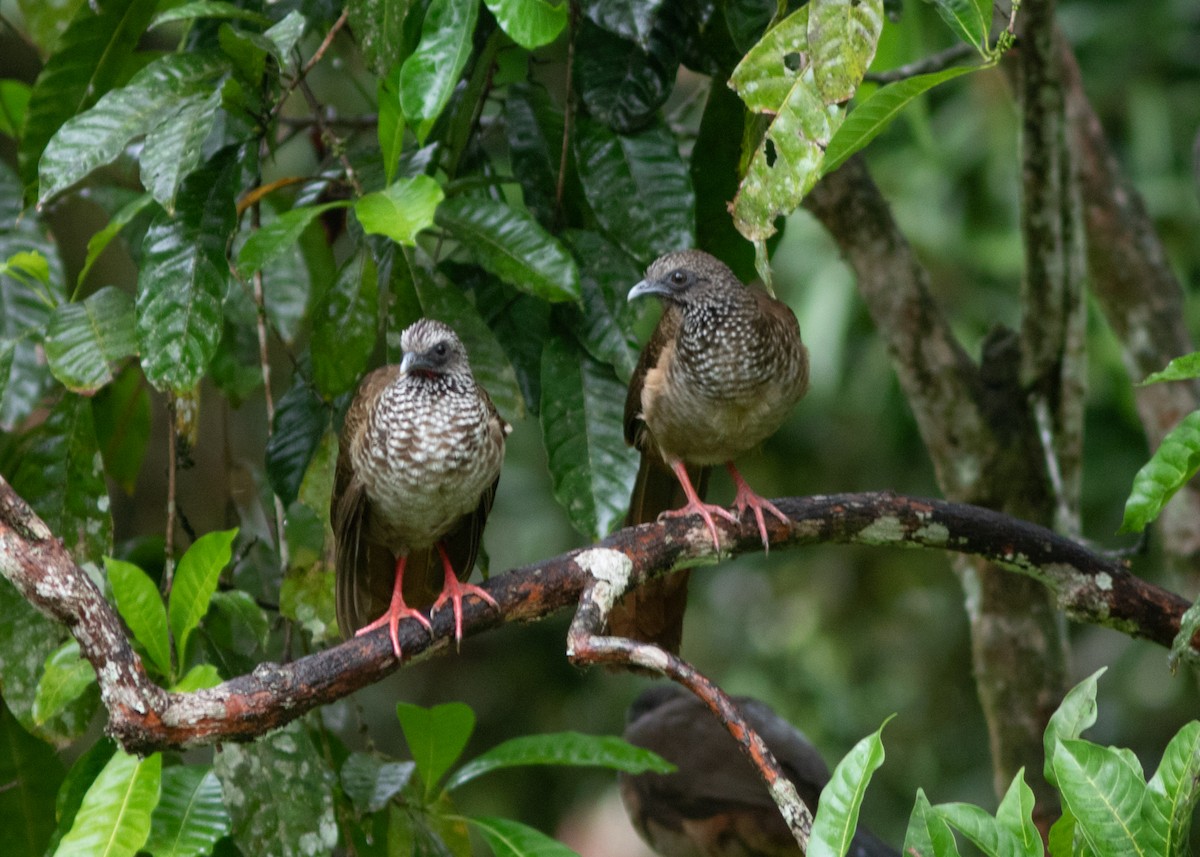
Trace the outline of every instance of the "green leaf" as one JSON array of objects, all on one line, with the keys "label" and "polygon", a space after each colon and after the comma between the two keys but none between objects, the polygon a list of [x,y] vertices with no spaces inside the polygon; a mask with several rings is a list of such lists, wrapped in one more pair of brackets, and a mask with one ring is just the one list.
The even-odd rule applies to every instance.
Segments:
[{"label": "green leaf", "polygon": [[774,219],[792,213],[819,177],[824,152],[842,120],[843,112],[827,105],[814,85],[809,80],[808,29],[810,6],[803,7],[773,28],[739,63],[729,82],[751,111],[769,116],[769,125],[746,170],[732,209],[737,229],[750,241],[761,242],[775,233]]},{"label": "green leaf", "polygon": [[311,345],[313,378],[318,390],[327,398],[333,398],[353,388],[364,373],[375,346],[378,324],[379,295],[377,271],[371,252],[364,248],[346,261],[335,280],[318,299],[313,310],[313,329]]},{"label": "green leaf", "polygon": [[61,304],[53,312],[47,329],[44,345],[48,364],[55,377],[73,392],[91,394],[112,381],[117,363],[136,353],[134,302],[131,295],[109,285],[80,302]]},{"label": "green leaf", "polygon": [[952,827],[961,831],[988,857],[1014,857],[1016,844],[1008,833],[999,828],[995,819],[980,807],[966,803],[947,803],[934,806],[931,811],[938,814]]},{"label": "green leaf", "polygon": [[39,727],[61,714],[66,707],[80,697],[88,688],[96,683],[95,671],[89,662],[81,658],[78,642],[72,639],[67,641],[48,657],[33,706],[33,719]]},{"label": "green leaf", "polygon": [[479,831],[496,857],[579,857],[573,850],[533,828],[509,819],[495,817],[477,816],[468,819],[472,826]]},{"label": "green leaf", "polygon": [[812,0],[809,16],[808,43],[811,48],[815,87],[826,104],[836,104],[849,100],[855,93],[874,57],[883,25],[884,13],[882,0]]},{"label": "green leaf", "polygon": [[[108,92],[95,106],[64,123],[49,140],[39,166],[39,202],[43,203],[61,191],[81,180],[94,170],[115,160],[134,138],[149,134],[161,125],[168,122],[195,97],[210,95],[217,79],[228,70],[227,59],[210,52],[186,52],[166,55],[148,65],[132,78],[127,86]],[[194,129],[191,134],[174,133],[167,139],[177,152],[182,152],[185,137],[197,146]],[[155,154],[148,153],[156,173],[165,167],[155,162]],[[199,152],[189,149],[193,166]],[[209,105],[209,127],[215,106]],[[148,176],[144,168],[143,181]]]},{"label": "green leaf", "polygon": [[73,737],[75,723],[66,727],[59,723],[51,730],[37,727],[34,721],[34,707],[41,677],[47,658],[64,640],[65,630],[32,607],[7,579],[0,578],[0,673],[4,678],[2,700],[25,730],[51,741],[61,741]]},{"label": "green leaf", "polygon": [[671,773],[675,767],[650,751],[633,745],[616,736],[590,735],[574,732],[563,732],[518,737],[508,740],[476,757],[458,769],[447,782],[445,790],[450,791],[467,782],[494,770],[519,766],[546,765],[608,768],[630,774],[637,774],[646,772]]},{"label": "green leaf", "polygon": [[[663,21],[657,16],[649,38],[642,44],[616,36],[586,19],[581,22],[575,42],[575,84],[589,115],[621,134],[635,132],[653,122],[673,90],[679,66],[679,38],[688,25],[684,20]],[[687,13],[681,8],[664,3],[660,7],[676,20]]]},{"label": "green leaf", "polygon": [[271,53],[285,74],[293,76],[296,72],[296,47],[308,24],[308,20],[299,10],[293,9],[279,21],[265,31],[264,35]]},{"label": "green leaf", "polygon": [[47,845],[56,827],[55,806],[56,795],[64,777],[63,765],[53,748],[24,730],[9,710],[4,700],[0,698],[0,783],[7,785],[0,793],[0,817],[5,818],[5,853],[14,857],[40,857],[47,852]]},{"label": "green leaf", "polygon": [[444,198],[444,193],[437,181],[425,174],[399,179],[383,190],[363,196],[354,203],[355,214],[366,233],[384,235],[401,244],[413,246],[418,233],[433,225],[435,212]]},{"label": "green leaf", "polygon": [[996,819],[1000,829],[1011,836],[1012,854],[1027,857],[1040,857],[1045,853],[1041,836],[1033,819],[1035,800],[1034,794],[1024,777],[1024,768],[1020,768],[997,809]]},{"label": "green leaf", "polygon": [[146,652],[152,665],[162,677],[172,677],[169,634],[166,609],[155,582],[137,565],[105,556],[104,561],[109,582],[119,612],[135,638]]},{"label": "green leaf", "polygon": [[342,765],[340,777],[343,790],[359,815],[378,812],[409,783],[415,768],[415,762],[390,762],[366,753],[356,752],[350,754]]},{"label": "green leaf", "polygon": [[45,854],[53,854],[62,838],[72,826],[89,788],[112,758],[118,748],[115,741],[110,738],[102,737],[82,753],[72,765],[61,785],[54,803],[54,809],[59,822]]},{"label": "green leaf", "polygon": [[22,457],[11,482],[20,496],[28,498],[32,506],[54,534],[61,537],[76,563],[97,565],[103,555],[111,552],[112,524],[108,493],[98,449],[91,404],[86,397],[65,392],[36,433],[33,447]]},{"label": "green leaf", "polygon": [[567,2],[552,3],[547,0],[485,0],[486,4],[505,33],[524,49],[531,50],[546,45],[555,40],[565,27],[567,18]]},{"label": "green leaf", "polygon": [[419,11],[409,15],[414,6],[418,9],[422,8],[411,0],[349,0],[346,4],[351,28],[355,35],[364,60],[374,73],[381,78],[389,75],[413,47],[406,38],[406,18],[419,18]]},{"label": "green leaf", "polygon": [[[520,183],[524,205],[544,225],[553,228],[558,215],[558,178],[562,163],[563,114],[553,103],[544,87],[522,81],[509,87],[504,103],[504,129],[506,133],[514,178]],[[564,201],[569,199],[564,178]]]},{"label": "green leaf", "polygon": [[903,846],[903,853],[928,857],[959,857],[959,853],[953,833],[943,816],[936,812],[929,802],[923,790],[918,787],[916,800],[908,825]]},{"label": "green leaf", "polygon": [[168,621],[176,646],[177,657],[181,664],[185,662],[189,636],[207,612],[221,572],[230,561],[232,544],[237,534],[236,529],[209,532],[195,541],[180,560],[174,576],[168,606]]},{"label": "green leaf", "polygon": [[826,149],[820,172],[822,176],[833,172],[854,154],[864,148],[895,119],[909,103],[929,89],[944,82],[988,66],[963,66],[912,77],[886,85],[878,89],[854,108],[833,135]]},{"label": "green leaf", "polygon": [[273,431],[266,448],[266,472],[272,488],[285,504],[289,505],[296,499],[305,473],[313,456],[330,424],[332,412],[301,373],[296,373],[293,385],[279,400],[275,415]]},{"label": "green leaf", "polygon": [[148,446],[151,426],[150,399],[139,369],[135,364],[130,364],[91,400],[98,443],[106,474],[128,494],[132,495]]},{"label": "green leaf", "polygon": [[20,177],[27,186],[37,182],[39,163],[46,145],[67,120],[89,107],[120,81],[157,4],[157,0],[111,0],[101,6],[83,2],[38,77],[30,97],[26,121],[19,147]]},{"label": "green leaf", "polygon": [[497,200],[473,196],[458,196],[445,201],[438,209],[437,220],[485,269],[521,291],[551,302],[574,301],[580,297],[579,275],[574,259],[555,238],[545,231],[529,213]]},{"label": "green leaf", "polygon": [[455,330],[468,352],[471,368],[476,381],[487,390],[500,413],[510,423],[520,419],[524,412],[523,400],[514,370],[503,348],[463,291],[438,273],[427,269],[421,263],[405,267],[410,271],[423,314],[448,324]]},{"label": "green leaf", "polygon": [[153,222],[144,240],[136,306],[140,353],[146,377],[156,389],[181,393],[193,389],[203,376],[216,351],[222,332],[222,303],[228,285],[229,271],[225,250],[236,223],[234,199],[239,171],[233,150],[227,149],[203,168],[188,177],[179,195],[174,216],[162,212]]},{"label": "green leaf", "polygon": [[1167,381],[1185,380],[1200,377],[1200,352],[1194,352],[1171,360],[1165,368],[1146,377],[1141,383],[1143,385]]},{"label": "green leaf", "polygon": [[89,239],[87,246],[87,255],[83,266],[76,280],[77,287],[83,284],[92,267],[103,252],[120,231],[149,205],[155,200],[148,192],[135,197],[127,203],[111,217],[108,224]]},{"label": "green leaf", "polygon": [[[334,576],[329,574],[326,566],[316,562],[305,568],[296,568],[295,548],[293,548],[293,567],[286,572],[280,587],[279,602],[280,614],[296,623],[310,633],[314,642],[341,639],[336,621]],[[315,522],[320,529],[324,528],[327,519],[323,518]],[[307,509],[304,505],[296,504],[293,509]],[[289,537],[289,547],[293,546]]]},{"label": "green leaf", "polygon": [[229,813],[224,805],[220,783],[209,765],[179,765],[163,769],[161,798],[152,815],[150,832],[144,850],[158,857],[199,857],[210,854],[215,843],[229,832],[231,821]]},{"label": "green leaf", "polygon": [[212,596],[210,608],[203,621],[204,631],[205,653],[225,675],[235,676],[247,673],[268,658],[265,648],[270,628],[268,619],[264,611],[246,591],[236,590],[218,591]]},{"label": "green leaf", "polygon": [[882,729],[886,726],[886,719],[876,732],[861,739],[837,765],[830,780],[821,792],[807,851],[808,857],[825,857],[830,854],[840,857],[848,851],[856,829],[863,796],[874,772],[883,763],[885,754],[881,738]]},{"label": "green leaf", "polygon": [[0,133],[13,138],[17,138],[24,123],[32,89],[29,85],[17,80],[3,78],[0,82]]},{"label": "green leaf", "polygon": [[299,207],[278,215],[272,220],[250,234],[242,245],[237,255],[237,270],[242,277],[249,278],[255,273],[268,267],[274,260],[294,247],[302,234],[315,219],[327,211],[348,206],[349,201],[337,201],[319,205]]},{"label": "green leaf", "polygon": [[581,307],[563,307],[568,327],[591,356],[614,367],[619,378],[625,380],[632,376],[641,349],[635,330],[639,305],[628,302],[627,293],[641,278],[641,272],[621,250],[598,233],[574,229],[565,235],[580,266]]},{"label": "green leaf", "polygon": [[109,761],[88,790],[78,811],[71,829],[62,839],[54,857],[132,857],[145,844],[149,833],[151,813],[159,798],[162,757],[158,752],[142,760],[119,750]]},{"label": "green leaf", "polygon": [[549,340],[543,353],[541,382],[542,392],[540,415],[543,438],[554,487],[554,495],[578,531],[590,540],[602,538],[622,523],[638,467],[638,453],[625,443],[623,428],[625,388],[609,367],[597,362],[565,336]]},{"label": "green leaf", "polygon": [[232,818],[232,837],[242,854],[278,857],[314,857],[333,853],[338,837],[333,798],[333,775],[300,721],[293,722],[249,744],[225,743],[216,754],[214,770],[221,783],[224,800]]},{"label": "green leaf", "polygon": [[1148,785],[1145,802],[1142,807],[1143,824],[1154,831],[1155,840],[1163,843],[1163,854],[1181,854],[1186,852],[1190,829],[1197,800],[1200,796],[1200,722],[1191,720],[1170,741],[1164,752],[1158,768]]},{"label": "green leaf", "polygon": [[419,141],[423,144],[434,122],[442,113],[466,64],[472,49],[472,39],[478,14],[478,0],[432,0],[425,14],[420,41],[415,51],[404,61],[400,76],[400,103],[407,122],[414,130]]},{"label": "green leaf", "polygon": [[675,137],[665,125],[660,123],[634,135],[618,135],[596,122],[579,118],[574,143],[578,169],[588,202],[605,232],[643,267],[665,252],[689,248],[694,245],[695,199],[688,170],[679,155]]},{"label": "green leaf", "polygon": [[1147,850],[1145,841],[1146,832],[1139,820],[1139,809],[1146,791],[1146,785],[1137,774],[1113,748],[1105,748],[1081,739],[1063,739],[1056,744],[1051,761],[1064,805],[1076,819],[1079,830],[1088,844],[1099,857],[1127,857],[1131,855],[1162,854],[1161,849]]},{"label": "green leaf", "polygon": [[385,170],[386,184],[391,187],[395,179],[396,170],[403,152],[405,125],[400,103],[399,74],[401,67],[397,66],[387,74],[379,77],[376,90],[378,111],[377,138]]},{"label": "green leaf", "polygon": [[984,58],[990,57],[988,39],[992,18],[992,0],[931,0],[943,20],[958,37],[975,47]]},{"label": "green leaf", "polygon": [[1044,735],[1044,753],[1045,757],[1044,776],[1047,782],[1053,786],[1058,785],[1051,762],[1056,744],[1062,740],[1078,738],[1084,731],[1096,722],[1097,712],[1096,696],[1098,679],[1106,671],[1107,667],[1102,667],[1080,682],[1068,692],[1048,722]]},{"label": "green leaf", "polygon": [[1140,532],[1161,513],[1163,508],[1179,489],[1191,479],[1200,468],[1200,409],[1187,415],[1164,438],[1152,457],[1135,475],[1119,532]]},{"label": "green leaf", "polygon": [[474,729],[475,715],[469,706],[455,701],[427,708],[412,703],[397,703],[397,714],[404,737],[425,788],[426,800],[436,793],[438,781],[459,758]]},{"label": "green leaf", "polygon": [[215,665],[206,663],[194,665],[179,681],[172,685],[170,689],[174,692],[185,693],[214,687],[222,683],[222,678]]},{"label": "green leaf", "polygon": [[270,19],[253,11],[240,8],[232,3],[221,0],[194,0],[170,9],[165,10],[156,15],[150,25],[151,30],[167,23],[179,21],[190,21],[207,18],[218,18],[247,21],[266,28],[270,23]]},{"label": "green leaf", "polygon": [[176,195],[183,181],[199,164],[202,154],[202,145],[213,129],[222,100],[220,89],[214,89],[211,93],[186,96],[170,108],[147,134],[140,162],[142,183],[155,199],[169,212],[174,210]]}]

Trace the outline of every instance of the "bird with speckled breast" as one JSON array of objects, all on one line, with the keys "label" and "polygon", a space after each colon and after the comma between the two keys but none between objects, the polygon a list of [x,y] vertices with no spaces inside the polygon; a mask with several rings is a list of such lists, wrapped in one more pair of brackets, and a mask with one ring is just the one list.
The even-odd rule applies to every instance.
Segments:
[{"label": "bird with speckled breast", "polygon": [[[432,630],[420,608],[432,605],[431,616],[449,602],[454,612],[456,641],[462,640],[462,598],[471,593],[496,608],[496,602],[482,589],[459,579],[469,577],[478,554],[482,532],[497,488],[509,426],[499,415],[486,391],[475,383],[464,346],[450,327],[432,319],[419,319],[401,334],[401,364],[381,367],[364,377],[348,410],[342,427],[330,515],[336,542],[336,612],[343,635],[361,635],[386,625],[396,657],[401,657],[397,624],[409,616]],[[441,593],[435,588],[440,565]]]},{"label": "bird with speckled breast", "polygon": [[[753,513],[765,549],[770,549],[765,514],[789,522],[781,510],[750,487],[732,461],[758,446],[777,429],[808,388],[808,356],[795,315],[786,304],[742,283],[725,263],[698,249],[664,254],[650,265],[643,280],[630,290],[628,300],[657,295],[664,307],[663,315],[644,350],[630,382],[625,407],[625,439],[642,452],[626,525],[695,514],[703,518],[718,552],[721,542],[714,516],[736,523],[748,509]],[[649,583],[621,599],[609,620],[612,633],[679,649],[688,572],[682,571]],[[735,513],[703,500],[711,465],[724,464],[735,482]]]}]

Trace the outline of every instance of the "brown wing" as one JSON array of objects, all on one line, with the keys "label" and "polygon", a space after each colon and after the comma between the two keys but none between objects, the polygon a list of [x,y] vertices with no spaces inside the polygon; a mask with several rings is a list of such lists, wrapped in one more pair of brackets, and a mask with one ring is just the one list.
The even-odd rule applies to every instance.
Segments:
[{"label": "brown wing", "polygon": [[[630,526],[655,521],[661,512],[682,507],[687,500],[678,481],[649,437],[641,418],[642,396],[646,373],[662,359],[667,344],[677,335],[682,319],[682,310],[669,304],[641,355],[629,385],[625,406],[624,424],[626,442],[642,451],[625,525]],[[615,635],[654,643],[672,652],[678,652],[681,641],[689,573],[685,570],[651,581],[620,599],[610,613],[609,630]],[[709,473],[708,467],[688,467],[688,473],[700,497],[705,498]]]}]

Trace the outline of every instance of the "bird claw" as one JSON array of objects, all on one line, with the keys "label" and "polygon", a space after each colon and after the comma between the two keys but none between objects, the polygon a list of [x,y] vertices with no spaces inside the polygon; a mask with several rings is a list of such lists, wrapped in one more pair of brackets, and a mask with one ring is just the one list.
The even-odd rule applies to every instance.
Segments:
[{"label": "bird claw", "polygon": [[739,518],[721,506],[695,501],[675,510],[669,510],[660,514],[659,519],[672,518],[699,515],[704,521],[711,535],[715,550],[719,553],[721,548],[718,531],[713,516],[715,514],[734,524],[739,524]]},{"label": "bird claw", "polygon": [[378,619],[364,626],[355,632],[356,637],[365,635],[380,627],[387,626],[395,657],[399,661],[402,655],[398,637],[398,626],[400,621],[405,618],[415,618],[432,636],[432,627],[430,621],[418,610],[408,607],[402,599],[394,598],[388,610]]},{"label": "bird claw", "polygon": [[464,596],[469,594],[477,596],[499,612],[500,608],[496,600],[482,588],[473,584],[460,582],[455,575],[449,575],[446,580],[443,591],[434,604],[430,612],[431,616],[435,614],[444,606],[447,601],[451,601],[455,620],[455,635],[456,645],[461,644],[462,632],[463,608],[462,601]]},{"label": "bird claw", "polygon": [[785,524],[791,525],[791,519],[768,500],[753,491],[739,475],[734,505],[737,510],[739,520],[748,508],[752,509],[758,528],[764,548],[764,554],[769,553],[769,539],[765,522],[764,511],[769,512]]}]

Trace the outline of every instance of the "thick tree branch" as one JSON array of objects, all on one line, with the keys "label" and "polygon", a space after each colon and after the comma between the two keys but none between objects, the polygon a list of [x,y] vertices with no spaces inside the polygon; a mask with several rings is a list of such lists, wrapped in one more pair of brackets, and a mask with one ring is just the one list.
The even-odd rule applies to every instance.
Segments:
[{"label": "thick tree branch", "polygon": [[[149,681],[112,608],[51,532],[0,478],[0,570],[36,608],[67,626],[96,670],[103,701],[109,713],[108,733],[131,751],[141,752],[251,739],[378,680],[399,668],[385,632],[360,637],[285,665],[267,664],[209,690],[171,694]],[[1132,574],[1125,565],[1037,525],[974,506],[877,492],[779,499],[776,504],[795,521],[790,528],[777,521],[767,522],[773,549],[824,543],[930,548],[976,555],[1039,581],[1052,591],[1060,608],[1077,621],[1108,627],[1170,647],[1188,601]],[[499,614],[472,598],[465,607],[464,634],[470,636],[504,623],[535,621],[579,603],[593,576],[580,562],[580,555],[599,547],[621,552],[631,560],[630,588],[676,568],[716,562],[707,530],[698,520],[678,519],[621,530],[600,543],[493,577],[485,586],[501,606]],[[406,662],[451,649],[453,618],[444,612],[434,619],[431,639],[415,621],[401,623],[400,636]],[[740,528],[718,521],[726,553],[737,554],[762,550],[755,524],[748,519]]]}]

